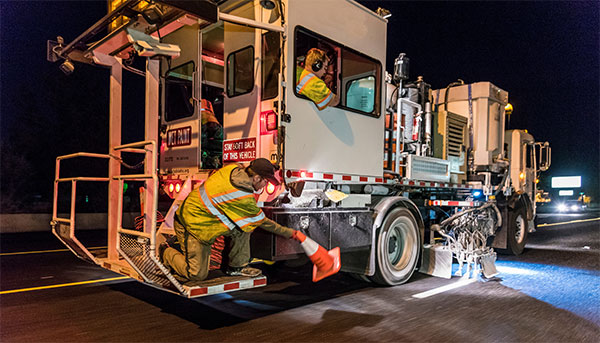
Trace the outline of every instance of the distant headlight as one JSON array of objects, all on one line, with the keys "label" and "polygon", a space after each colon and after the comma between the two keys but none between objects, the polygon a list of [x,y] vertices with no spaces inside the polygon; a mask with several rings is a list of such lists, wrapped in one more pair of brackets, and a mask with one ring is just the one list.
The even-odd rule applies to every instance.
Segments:
[{"label": "distant headlight", "polygon": [[567,206],[564,204],[559,204],[558,206],[558,210],[562,212],[562,211],[566,211],[567,210]]},{"label": "distant headlight", "polygon": [[571,208],[571,210],[576,211],[580,208],[576,205],[572,205]]}]

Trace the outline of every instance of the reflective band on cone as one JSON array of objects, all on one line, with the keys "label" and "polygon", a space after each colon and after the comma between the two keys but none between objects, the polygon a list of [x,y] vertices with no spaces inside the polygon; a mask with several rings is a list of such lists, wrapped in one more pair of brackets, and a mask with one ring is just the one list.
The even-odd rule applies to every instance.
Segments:
[{"label": "reflective band on cone", "polygon": [[301,244],[302,247],[305,252],[308,256],[311,256],[315,254],[318,250],[320,246],[313,240],[307,237],[306,238]]},{"label": "reflective band on cone", "polygon": [[313,269],[313,282],[319,281],[338,272],[341,268],[340,255],[340,249],[337,247],[329,251],[326,250],[316,242],[297,230],[294,238],[298,240],[306,254],[314,264]]}]

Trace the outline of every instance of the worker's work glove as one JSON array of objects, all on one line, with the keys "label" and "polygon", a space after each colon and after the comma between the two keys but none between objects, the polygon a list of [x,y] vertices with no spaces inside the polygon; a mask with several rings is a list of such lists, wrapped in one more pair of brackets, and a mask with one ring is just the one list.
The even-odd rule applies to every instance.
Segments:
[{"label": "worker's work glove", "polygon": [[306,239],[306,235],[305,235],[301,232],[297,230],[294,230],[294,232],[291,238],[301,243]]}]

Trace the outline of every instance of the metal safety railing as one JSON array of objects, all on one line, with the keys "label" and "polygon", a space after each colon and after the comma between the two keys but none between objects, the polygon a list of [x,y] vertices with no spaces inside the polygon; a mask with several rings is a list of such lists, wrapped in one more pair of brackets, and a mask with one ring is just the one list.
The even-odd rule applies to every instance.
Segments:
[{"label": "metal safety railing", "polygon": [[[117,251],[147,283],[162,288],[170,288],[172,284],[179,292],[184,293],[183,287],[160,261],[156,253],[156,239],[159,179],[157,173],[158,168],[157,153],[157,145],[155,141],[143,141],[114,147],[115,151],[134,153],[138,153],[151,156],[150,167],[146,167],[146,173],[113,176],[113,180],[118,180],[119,184],[117,219]],[[130,230],[122,227],[124,181],[138,181],[151,182],[151,192],[145,192],[146,198],[145,203],[151,204],[150,208],[144,212],[143,221],[143,231]]]},{"label": "metal safety railing", "polygon": [[[110,177],[72,177],[60,178],[61,162],[65,160],[84,157],[107,159],[116,158],[122,163],[119,157],[111,154],[102,154],[81,152],[57,157],[56,162],[52,219],[51,223],[53,234],[79,258],[100,265],[101,263],[75,236],[77,182],[103,182],[118,181],[117,212],[117,225],[116,250],[143,279],[147,283],[162,288],[170,289],[174,288],[181,293],[185,291],[183,287],[159,260],[156,251],[156,242],[159,178],[157,173],[158,167],[157,145],[156,141],[142,141],[113,147],[115,152],[122,152],[144,154],[145,156],[143,163],[147,166],[144,174],[135,174],[117,175]],[[142,181],[148,183],[152,192],[145,192],[146,203],[150,205],[143,218],[143,231],[127,229],[123,227],[123,208],[124,186],[125,181]],[[58,217],[58,194],[59,184],[71,182],[71,190],[70,211],[68,218]]]},{"label": "metal safety railing", "polygon": [[[90,182],[107,182],[111,180],[107,177],[77,177],[61,178],[60,173],[61,161],[81,157],[90,157],[95,158],[110,159],[111,155],[92,153],[81,152],[57,157],[55,168],[54,194],[53,199],[53,208],[51,225],[53,234],[78,257],[93,263],[99,264],[96,258],[89,251],[75,236],[74,232],[75,228],[76,202],[76,198],[77,182],[81,181]],[[58,216],[58,192],[59,184],[71,182],[71,197],[69,218],[62,218]]]}]

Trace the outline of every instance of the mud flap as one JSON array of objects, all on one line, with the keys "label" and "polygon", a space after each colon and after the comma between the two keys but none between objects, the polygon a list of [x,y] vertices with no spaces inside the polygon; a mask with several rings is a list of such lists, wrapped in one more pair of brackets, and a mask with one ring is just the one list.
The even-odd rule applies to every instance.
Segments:
[{"label": "mud flap", "polygon": [[438,277],[450,279],[452,272],[452,251],[447,246],[439,245],[428,245],[430,244],[424,246],[421,264],[419,272]]},{"label": "mud flap", "polygon": [[481,256],[479,261],[482,269],[482,272],[485,278],[491,278],[499,274],[498,273],[498,272],[495,265],[496,258],[496,254],[494,251],[490,251],[490,252]]}]

